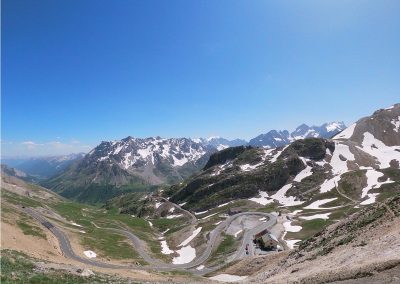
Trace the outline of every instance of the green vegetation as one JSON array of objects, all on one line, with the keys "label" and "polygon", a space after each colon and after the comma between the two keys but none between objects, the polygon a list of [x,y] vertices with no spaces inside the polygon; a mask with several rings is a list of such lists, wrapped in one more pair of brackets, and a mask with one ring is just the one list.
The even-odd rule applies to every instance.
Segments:
[{"label": "green vegetation", "polygon": [[185,227],[186,225],[186,218],[181,217],[179,218],[168,219],[166,218],[161,218],[155,219],[151,221],[156,228],[161,232],[165,231],[168,229],[169,229],[168,233],[169,233],[177,231],[183,227],[181,226]]},{"label": "green vegetation", "polygon": [[[61,195],[67,198],[77,201],[92,204],[104,204],[105,201],[122,194],[130,192],[140,192],[151,191],[153,187],[137,176],[130,174],[115,164],[101,163],[98,168],[93,169],[90,162],[85,164],[81,161],[73,165],[66,171],[57,176],[43,182],[41,183],[44,187],[49,188]],[[96,176],[96,183],[92,182]]]},{"label": "green vegetation", "polygon": [[234,251],[235,249],[234,245],[235,243],[234,237],[230,235],[225,235],[223,240],[220,244],[215,252],[216,255],[225,255],[230,253]]},{"label": "green vegetation", "polygon": [[42,203],[39,202],[34,199],[27,196],[22,196],[15,193],[3,190],[1,190],[1,198],[6,200],[8,202],[15,205],[19,205],[29,207],[38,207],[42,206]]},{"label": "green vegetation", "polygon": [[[234,147],[217,153],[211,156],[209,163],[210,168],[191,178],[183,185],[173,187],[169,192],[172,193],[171,200],[176,203],[187,202],[184,207],[196,211],[201,211],[213,208],[220,204],[240,198],[246,199],[257,195],[260,189],[264,190],[268,192],[273,192],[281,188],[289,179],[291,175],[295,175],[306,167],[296,153],[289,153],[285,159],[279,159],[273,163],[267,162],[251,172],[245,172],[240,169],[239,165],[246,163],[253,163],[261,161],[261,157],[264,153],[258,149],[247,147]],[[221,163],[228,160],[228,158],[235,158],[232,162],[232,166],[222,170],[216,167]],[[212,174],[219,171],[218,175]]]},{"label": "green vegetation", "polygon": [[204,170],[206,170],[216,165],[221,165],[225,163],[230,160],[232,160],[237,157],[245,151],[251,149],[251,147],[239,146],[237,147],[230,147],[215,153],[211,155],[207,163],[204,168]]},{"label": "green vegetation", "polygon": [[282,154],[282,157],[286,157],[295,153],[300,156],[309,158],[315,160],[320,160],[325,157],[326,149],[330,149],[331,152],[333,152],[335,147],[333,142],[324,139],[316,138],[307,138],[305,139],[297,140],[292,143],[286,148]]},{"label": "green vegetation", "polygon": [[386,169],[379,170],[384,173],[384,175],[388,177],[392,180],[399,182],[400,182],[400,169],[390,168],[386,168]]},{"label": "green vegetation", "polygon": [[212,254],[208,261],[210,263],[215,263],[213,262],[222,263],[224,262],[227,255],[235,251],[236,246],[236,242],[234,237],[230,235],[223,235],[225,234],[221,235],[223,239],[216,249]]},{"label": "green vegetation", "polygon": [[[103,256],[108,256],[117,259],[133,259],[143,264],[145,264],[139,257],[137,253],[129,242],[125,237],[118,234],[118,233],[103,229],[98,229],[95,225],[106,228],[125,228],[130,230],[141,239],[145,241],[152,253],[161,258],[166,257],[160,253],[160,245],[154,236],[152,230],[147,221],[141,218],[135,217],[125,214],[120,214],[117,209],[106,210],[102,208],[69,202],[54,204],[53,207],[58,213],[66,218],[83,226],[81,229],[87,233],[83,235],[82,244]],[[180,223],[175,219],[158,219],[154,221],[154,227],[161,227]]]},{"label": "green vegetation", "polygon": [[[129,259],[136,260],[141,259],[137,252],[133,250],[132,246],[126,241],[124,237],[116,233],[113,233],[106,230],[94,229],[90,232],[87,231],[85,235],[82,239],[82,244],[85,248],[88,247],[94,251],[99,252],[100,256],[116,259]],[[143,261],[140,263],[145,264]]]},{"label": "green vegetation", "polygon": [[22,231],[25,235],[30,235],[45,239],[47,239],[46,236],[46,234],[44,232],[41,228],[28,223],[29,221],[27,218],[24,218],[17,220],[17,222],[16,222],[18,226]]},{"label": "green vegetation", "polygon": [[338,185],[338,190],[343,194],[355,200],[356,200],[360,199],[362,190],[366,185],[366,183],[365,170],[356,170],[358,171],[353,171],[346,173],[342,175]]},{"label": "green vegetation", "polygon": [[329,225],[334,223],[335,222],[328,219],[328,220],[319,219],[316,219],[312,220],[307,220],[298,221],[291,224],[294,225],[298,225],[302,226],[302,229],[298,232],[288,232],[286,238],[291,239],[299,239],[304,240],[309,238],[323,229]]},{"label": "green vegetation", "polygon": [[37,284],[41,283],[50,284],[64,284],[87,283],[124,283],[126,280],[104,275],[95,275],[88,277],[84,277],[72,274],[62,270],[54,270],[54,269],[44,272],[39,272],[34,269],[35,267],[34,262],[39,260],[31,258],[24,254],[16,251],[8,250],[1,250],[1,283],[7,284],[16,283],[24,284],[27,283]]},{"label": "green vegetation", "polygon": [[140,217],[146,215],[151,215],[154,210],[154,206],[149,200],[145,198],[145,193],[131,192],[133,193],[129,193],[119,196],[115,197],[107,201],[105,207],[107,209],[111,209],[115,208],[119,210],[120,213],[125,214],[133,214]]},{"label": "green vegetation", "polygon": [[332,251],[335,247],[347,244],[353,241],[353,239],[363,231],[361,230],[368,230],[369,226],[373,227],[386,222],[390,215],[387,210],[388,206],[396,216],[400,216],[400,197],[398,194],[397,196],[386,200],[384,205],[376,203],[367,207],[351,216],[344,222],[338,223],[334,230],[327,231],[323,230],[317,233],[313,236],[300,244],[299,248],[300,250],[311,251],[318,248],[316,255],[325,255]]}]

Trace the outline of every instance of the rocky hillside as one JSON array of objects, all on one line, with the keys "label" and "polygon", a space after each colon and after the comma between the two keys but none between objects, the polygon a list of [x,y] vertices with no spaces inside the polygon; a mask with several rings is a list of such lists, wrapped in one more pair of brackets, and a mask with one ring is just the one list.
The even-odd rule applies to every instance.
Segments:
[{"label": "rocky hillside", "polygon": [[12,168],[2,164],[1,167],[1,173],[2,175],[6,175],[11,177],[15,177],[28,182],[36,182],[37,180],[36,178],[27,174],[26,173],[14,168]]},{"label": "rocky hillside", "polygon": [[66,197],[81,201],[96,202],[102,202],[125,191],[140,191],[147,190],[155,185],[173,183],[181,181],[202,168],[206,163],[211,154],[217,151],[214,147],[195,142],[188,138],[170,139],[164,139],[159,137],[142,139],[138,138],[128,137],[119,141],[103,142],[92,150],[82,159],[73,164],[67,171],[43,183],[46,186]]},{"label": "rocky hillside", "polygon": [[173,202],[187,202],[184,207],[195,210],[202,210],[240,198],[246,198],[263,205],[274,203],[287,207],[294,206],[307,206],[318,200],[328,204],[339,202],[343,198],[357,202],[362,206],[374,203],[381,193],[381,188],[388,188],[382,195],[394,192],[397,185],[393,178],[398,175],[400,156],[400,135],[398,127],[400,112],[400,103],[390,108],[375,112],[372,116],[362,119],[342,132],[336,135],[332,141],[320,138],[309,138],[293,142],[288,146],[271,149],[244,147],[226,149],[211,156],[209,162],[201,172],[183,183],[170,188],[165,194],[170,195]]},{"label": "rocky hillside", "polygon": [[226,273],[235,275],[248,276],[243,283],[353,283],[399,283],[400,257],[398,253],[400,246],[400,194],[396,196],[388,199],[383,203],[378,203],[365,208],[334,224],[329,226],[304,242],[295,250],[248,259],[242,261],[217,273]]},{"label": "rocky hillside", "polygon": [[293,132],[289,133],[289,131],[285,130],[282,131],[272,130],[265,134],[262,134],[254,138],[249,141],[249,145],[259,147],[275,148],[287,145],[296,140],[308,138],[330,138],[332,137],[346,128],[345,124],[342,122],[332,122],[330,123],[326,123],[320,126],[310,126],[303,124],[297,127]]}]

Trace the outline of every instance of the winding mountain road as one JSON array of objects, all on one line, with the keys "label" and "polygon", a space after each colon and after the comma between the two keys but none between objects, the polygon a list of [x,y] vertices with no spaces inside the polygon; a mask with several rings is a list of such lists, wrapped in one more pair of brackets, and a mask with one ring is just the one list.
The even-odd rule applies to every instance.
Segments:
[{"label": "winding mountain road", "polygon": [[246,244],[250,242],[254,234],[272,226],[276,223],[276,217],[270,213],[256,212],[244,212],[229,217],[218,225],[217,227],[210,232],[206,248],[201,255],[190,262],[185,264],[176,264],[166,263],[158,259],[151,257],[145,249],[144,242],[130,231],[122,229],[108,228],[102,228],[102,229],[116,232],[125,236],[131,243],[134,248],[145,261],[151,265],[146,266],[128,265],[117,265],[108,263],[100,262],[90,259],[83,258],[77,255],[73,250],[67,235],[33,208],[23,208],[23,211],[28,214],[49,230],[57,239],[63,254],[66,257],[80,262],[86,264],[103,268],[124,269],[128,269],[133,268],[137,269],[150,270],[154,269],[167,271],[170,270],[183,269],[188,270],[192,269],[192,272],[198,274],[204,274],[211,271],[209,270],[201,271],[193,269],[206,261],[210,256],[215,246],[218,242],[218,238],[225,229],[237,218],[243,216],[255,216],[267,217],[267,221],[249,230],[245,231],[244,237],[241,245],[235,255],[234,260],[238,259],[244,255]]}]

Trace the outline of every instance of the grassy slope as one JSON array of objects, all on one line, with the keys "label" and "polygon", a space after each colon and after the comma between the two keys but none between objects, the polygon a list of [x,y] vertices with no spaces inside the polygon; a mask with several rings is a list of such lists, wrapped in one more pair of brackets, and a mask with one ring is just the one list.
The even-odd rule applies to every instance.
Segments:
[{"label": "grassy slope", "polygon": [[23,253],[10,250],[1,250],[1,283],[45,283],[64,284],[68,283],[72,284],[79,283],[123,283],[127,280],[120,279],[114,276],[96,275],[88,277],[84,277],[77,275],[70,274],[69,272],[62,270],[55,270],[47,271],[46,273],[35,270],[35,262],[40,261],[29,257]]}]

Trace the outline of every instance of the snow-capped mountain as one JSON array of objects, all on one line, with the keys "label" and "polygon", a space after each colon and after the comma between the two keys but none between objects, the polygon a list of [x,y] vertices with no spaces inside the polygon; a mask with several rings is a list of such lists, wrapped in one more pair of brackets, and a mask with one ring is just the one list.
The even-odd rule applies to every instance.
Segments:
[{"label": "snow-capped mountain", "polygon": [[249,143],[252,146],[259,147],[263,147],[274,148],[286,145],[290,143],[291,142],[291,138],[289,132],[286,130],[280,131],[274,130],[272,130],[265,134],[262,134],[250,140]]},{"label": "snow-capped mountain", "polygon": [[346,128],[345,124],[342,122],[333,122],[329,123],[326,123],[320,126],[310,126],[303,124],[297,127],[293,132],[289,133],[289,131],[285,130],[282,131],[272,130],[265,134],[262,134],[254,138],[249,141],[249,145],[253,146],[262,147],[272,148],[284,146],[296,140],[301,139],[313,137],[316,138],[330,138],[341,131]]},{"label": "snow-capped mountain", "polygon": [[245,140],[241,139],[236,139],[230,140],[217,136],[212,136],[214,137],[193,139],[193,141],[207,145],[215,147],[218,151],[225,149],[229,147],[232,147],[246,145],[249,143]]},{"label": "snow-capped mountain", "polygon": [[[65,196],[79,199],[83,201],[99,202],[118,193],[118,188],[130,190],[144,190],[154,185],[173,183],[181,181],[202,168],[206,163],[210,155],[218,150],[215,147],[194,141],[187,138],[174,138],[166,139],[158,137],[142,138],[129,137],[117,141],[103,141],[83,158],[72,166],[68,170],[43,184],[55,190]],[[113,192],[107,192],[107,196],[101,196],[100,192],[113,187]]]},{"label": "snow-capped mountain", "polygon": [[[287,145],[272,149],[244,147],[227,149],[212,155],[203,171],[185,182],[177,188],[173,188],[171,200],[180,203],[186,203],[185,207],[197,211],[203,211],[225,203],[239,199],[247,199],[263,206],[270,203],[280,206],[300,206],[306,209],[320,209],[331,210],[348,206],[366,206],[387,197],[398,193],[400,189],[400,103],[389,108],[378,110],[370,116],[363,118],[330,139],[312,137],[305,139],[299,139]],[[312,133],[307,127],[300,126],[297,137],[306,136]],[[328,132],[342,126],[328,124],[324,126]],[[280,138],[283,133],[272,133]],[[320,208],[323,203],[328,205]]]},{"label": "snow-capped mountain", "polygon": [[114,163],[126,171],[140,175],[153,184],[161,183],[165,181],[164,177],[153,171],[162,165],[170,167],[172,169],[177,169],[190,165],[195,166],[200,159],[207,156],[216,151],[214,147],[202,144],[186,138],[175,138],[165,139],[158,137],[152,137],[143,139],[139,138],[128,137],[119,141],[103,142],[87,154],[85,158],[89,163]]}]

